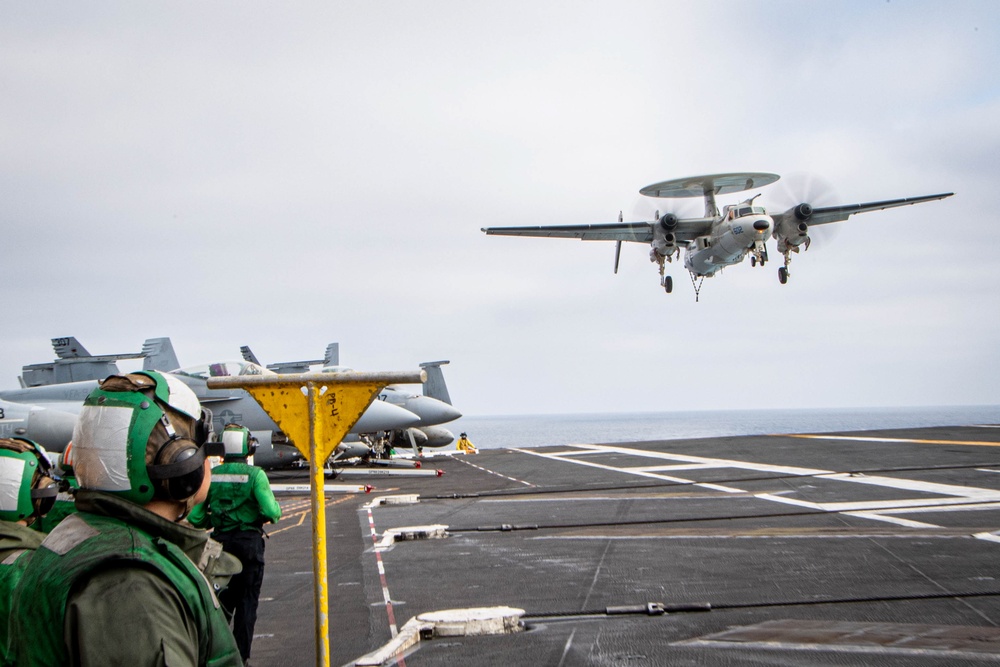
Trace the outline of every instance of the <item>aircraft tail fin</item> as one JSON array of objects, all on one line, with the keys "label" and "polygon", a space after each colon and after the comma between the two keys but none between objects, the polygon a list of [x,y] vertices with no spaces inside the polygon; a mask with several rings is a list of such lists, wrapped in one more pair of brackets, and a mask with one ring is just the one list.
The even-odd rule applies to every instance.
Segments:
[{"label": "aircraft tail fin", "polygon": [[258,360],[250,348],[246,345],[240,347],[241,354],[244,360],[258,365],[262,365]]},{"label": "aircraft tail fin", "polygon": [[451,362],[447,360],[426,362],[418,364],[427,372],[427,379],[423,384],[423,395],[440,400],[450,405],[452,404],[441,366]]},{"label": "aircraft tail fin", "polygon": [[58,358],[63,359],[86,357],[92,356],[79,342],[75,337],[60,337],[51,339],[51,342]]},{"label": "aircraft tail fin", "polygon": [[339,366],[339,343],[335,342],[327,346],[324,358],[324,366]]},{"label": "aircraft tail fin", "polygon": [[144,358],[143,365],[143,370],[171,371],[180,368],[180,364],[173,349],[172,343],[169,337],[147,339],[143,345],[142,354]]}]

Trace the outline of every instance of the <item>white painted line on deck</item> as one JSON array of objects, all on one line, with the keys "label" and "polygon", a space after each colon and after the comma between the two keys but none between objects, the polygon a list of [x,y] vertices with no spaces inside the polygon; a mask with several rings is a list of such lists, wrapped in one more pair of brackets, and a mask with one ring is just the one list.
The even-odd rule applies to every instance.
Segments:
[{"label": "white painted line on deck", "polygon": [[371,537],[373,543],[379,576],[391,634],[391,637],[395,638],[399,632],[397,626],[392,603],[387,583],[386,574],[381,552],[378,548],[378,535],[375,526],[374,518],[371,505],[367,506],[367,514]]},{"label": "white painted line on deck", "polygon": [[[818,511],[836,513],[914,528],[941,528],[941,526],[897,516],[904,513],[911,514],[1000,509],[1000,491],[995,490],[876,475],[850,474],[817,469],[756,463],[745,461],[692,456],[613,445],[581,445],[582,452],[553,453],[519,449],[515,451],[554,460],[625,474],[710,489],[729,494],[748,494],[762,500]],[[736,469],[792,476],[812,477],[833,482],[844,482],[925,494],[934,497],[904,498],[885,500],[821,503],[770,493],[753,493],[730,484],[724,485],[702,482],[657,472],[663,470],[678,472],[682,470]],[[580,455],[595,453],[623,454],[640,458],[685,462],[680,466],[654,466],[618,467],[581,459]],[[833,435],[831,439],[874,441],[956,444],[1000,445],[991,443],[868,438]],[[992,533],[981,533],[973,536],[995,542],[999,539],[980,537]],[[825,438],[827,436],[788,436]]]},{"label": "white painted line on deck", "polygon": [[521,484],[531,487],[535,487],[535,485],[526,481],[507,476],[497,472],[472,463],[466,460],[462,460],[461,462],[481,471]]}]

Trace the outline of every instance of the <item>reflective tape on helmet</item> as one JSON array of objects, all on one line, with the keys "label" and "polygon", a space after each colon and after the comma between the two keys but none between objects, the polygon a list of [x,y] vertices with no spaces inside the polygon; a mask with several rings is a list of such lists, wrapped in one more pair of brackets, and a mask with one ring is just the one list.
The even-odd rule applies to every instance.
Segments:
[{"label": "reflective tape on helmet", "polygon": [[225,456],[246,457],[248,453],[248,432],[245,428],[230,429],[228,428],[222,432],[222,439],[225,449]]},{"label": "reflective tape on helmet", "polygon": [[9,457],[0,457],[0,511],[9,512],[14,512],[18,511],[20,493],[27,463],[24,459]]},{"label": "reflective tape on helmet", "polygon": [[129,491],[131,487],[128,471],[128,435],[133,412],[132,407],[84,406],[79,415],[73,439],[74,446],[73,451],[74,469],[80,485],[85,488],[106,491]]},{"label": "reflective tape on helmet", "polygon": [[169,389],[169,398],[168,402],[171,407],[182,412],[195,420],[199,420],[201,413],[201,406],[195,393],[181,380],[177,377],[169,373],[162,373],[161,376],[165,379]]}]

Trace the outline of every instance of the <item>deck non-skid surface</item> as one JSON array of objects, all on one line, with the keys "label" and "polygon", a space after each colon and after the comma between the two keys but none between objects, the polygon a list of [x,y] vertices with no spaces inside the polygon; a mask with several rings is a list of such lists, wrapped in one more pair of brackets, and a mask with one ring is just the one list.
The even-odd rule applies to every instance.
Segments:
[{"label": "deck non-skid surface", "polygon": [[[377,479],[372,494],[332,494],[327,497],[331,646],[331,665],[344,665],[390,642],[410,617],[445,609],[503,606],[525,609],[524,631],[512,635],[438,638],[422,641],[398,662],[409,665],[710,665],[714,664],[869,665],[1000,664],[1000,524],[1000,428],[948,427],[800,437],[782,435],[616,444],[579,444],[523,450],[494,450],[424,463],[446,471],[443,477]],[[285,515],[268,540],[266,574],[252,659],[254,667],[315,664],[309,498],[295,495],[281,500]],[[446,537],[399,540],[388,548],[375,548],[394,527],[447,525]],[[417,503],[382,503],[379,498],[418,494]],[[304,474],[278,473],[271,482],[302,481]]]}]

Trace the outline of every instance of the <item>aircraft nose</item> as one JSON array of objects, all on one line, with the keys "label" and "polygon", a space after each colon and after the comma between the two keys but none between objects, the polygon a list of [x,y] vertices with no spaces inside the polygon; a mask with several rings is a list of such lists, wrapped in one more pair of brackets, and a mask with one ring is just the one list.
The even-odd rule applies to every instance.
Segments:
[{"label": "aircraft nose", "polygon": [[32,406],[26,421],[26,431],[25,436],[54,451],[62,451],[66,445],[72,438],[73,430],[77,420],[77,415],[55,410]]},{"label": "aircraft nose", "polygon": [[753,225],[754,229],[758,231],[766,231],[770,226],[769,222],[761,219],[754,222]]},{"label": "aircraft nose", "polygon": [[395,430],[407,428],[420,423],[420,418],[414,413],[385,401],[375,400],[366,410],[352,429],[352,433],[369,433],[384,430]]},{"label": "aircraft nose", "polygon": [[416,396],[407,402],[406,409],[418,415],[421,426],[440,424],[452,421],[462,416],[461,412],[446,402],[428,396]]}]

